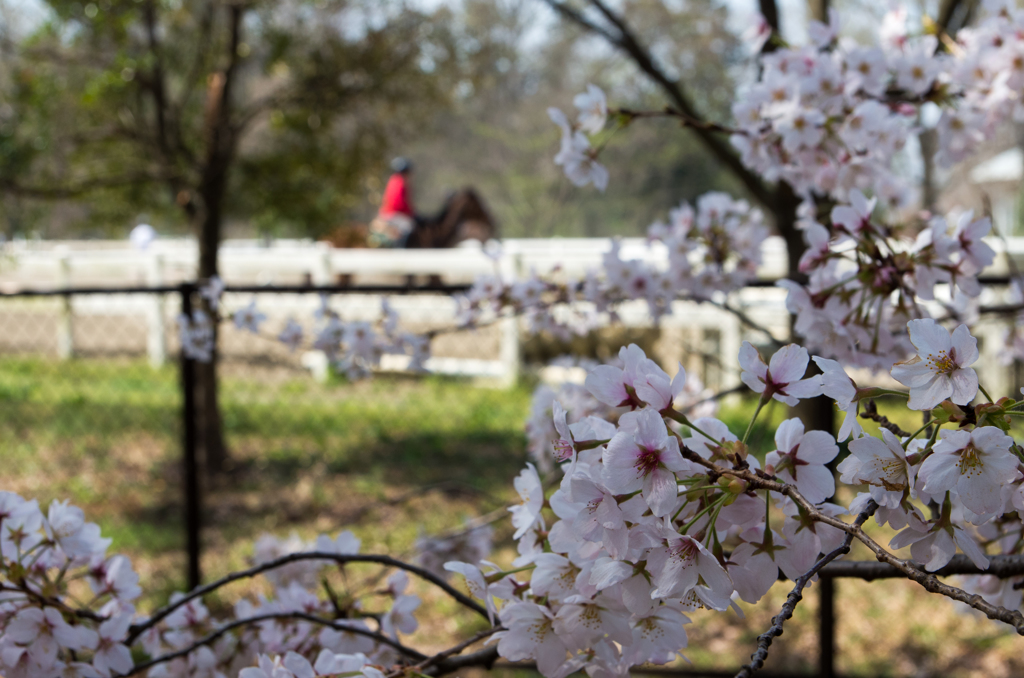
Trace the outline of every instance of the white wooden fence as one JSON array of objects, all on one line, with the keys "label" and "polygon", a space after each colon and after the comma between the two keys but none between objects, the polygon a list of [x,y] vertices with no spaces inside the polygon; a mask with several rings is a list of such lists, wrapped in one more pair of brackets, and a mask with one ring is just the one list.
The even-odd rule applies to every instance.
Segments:
[{"label": "white wooden fence", "polygon": [[[409,276],[441,276],[446,284],[471,283],[478,275],[499,273],[507,279],[535,271],[543,275],[577,277],[600,264],[602,255],[612,246],[609,239],[509,239],[502,242],[499,255],[491,256],[479,245],[441,250],[392,250],[338,249],[310,241],[280,240],[270,244],[247,240],[229,240],[223,244],[218,265],[227,284],[258,285],[336,284],[342,275],[349,284],[401,283]],[[0,250],[0,291],[91,286],[101,287],[171,285],[196,278],[197,248],[192,239],[159,239],[141,253],[123,241],[10,242]],[[124,314],[145,317],[149,329],[147,350],[154,365],[167,359],[167,325],[177,312],[177,302],[156,297],[101,296],[49,299],[49,313],[59,312],[57,347],[63,358],[75,353],[71,320],[75,316]],[[716,338],[714,349],[723,367],[719,385],[726,388],[739,382],[734,360],[745,333],[734,315],[711,306],[677,302],[673,314],[661,320],[662,329],[691,330],[695,327]],[[428,367],[440,373],[477,375],[510,382],[519,370],[520,323],[511,319],[502,322],[500,347],[493,359],[434,358]],[[786,336],[789,324],[784,292],[774,288],[750,288],[736,296],[750,317],[780,337]],[[405,320],[428,322],[455,321],[455,304],[446,297],[419,295],[391,299]],[[380,312],[380,296],[346,294],[335,297],[334,306],[348,319],[376,320]],[[994,324],[980,326],[988,383],[1001,383],[1009,378],[998,362],[1001,329]],[[314,295],[287,295],[259,304],[268,316],[311,314],[318,301]],[[786,275],[785,245],[780,238],[769,238],[764,247],[764,262],[757,275],[766,280]],[[621,240],[622,258],[666,262],[665,247],[651,246],[641,237]],[[619,315],[626,326],[642,327],[652,324],[645,303],[623,304]],[[1006,274],[1005,245],[997,240],[990,243],[1001,255],[992,274]],[[1024,237],[1010,240],[1008,250],[1016,261],[1024,258]],[[228,309],[247,304],[248,297],[229,298],[224,301]],[[393,357],[384,364],[386,369],[403,369],[401,358]],[[1002,301],[996,292],[986,290],[985,304]],[[312,369],[323,363],[315,355],[304,358]]]}]

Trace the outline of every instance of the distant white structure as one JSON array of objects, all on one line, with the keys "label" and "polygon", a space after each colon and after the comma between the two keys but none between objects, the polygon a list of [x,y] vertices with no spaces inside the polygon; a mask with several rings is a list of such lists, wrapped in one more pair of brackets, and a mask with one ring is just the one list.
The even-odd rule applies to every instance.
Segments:
[{"label": "distant white structure", "polygon": [[1021,204],[1020,200],[1021,182],[1024,177],[1024,151],[1015,147],[1002,152],[972,168],[968,174],[970,183],[987,198],[995,226],[1006,236],[1021,235]]},{"label": "distant white structure", "polygon": [[156,238],[156,232],[151,225],[143,223],[134,227],[129,235],[129,240],[135,249],[142,252],[146,251]]}]

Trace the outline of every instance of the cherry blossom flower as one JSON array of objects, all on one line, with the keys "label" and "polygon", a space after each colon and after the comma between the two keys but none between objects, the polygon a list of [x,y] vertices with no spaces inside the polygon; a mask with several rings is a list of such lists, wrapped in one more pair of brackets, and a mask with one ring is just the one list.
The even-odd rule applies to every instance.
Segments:
[{"label": "cherry blossom flower", "polygon": [[604,128],[607,117],[607,107],[605,94],[600,88],[592,84],[587,84],[587,92],[576,95],[573,101],[580,114],[577,121],[580,129],[591,134],[596,134]]},{"label": "cherry blossom flower", "polygon": [[215,275],[209,278],[204,284],[199,287],[199,295],[206,300],[212,312],[216,313],[218,309],[220,300],[225,290],[225,286],[222,280],[219,276]]},{"label": "cherry blossom flower", "polygon": [[1001,488],[1012,480],[1017,466],[1017,458],[1009,451],[1014,440],[997,428],[985,425],[972,431],[958,430],[941,430],[939,440],[933,448],[932,453],[922,464],[917,474],[924,483],[924,490],[933,494],[955,489],[964,506],[978,514],[993,514],[1002,508]]},{"label": "cherry blossom flower", "polygon": [[919,410],[931,409],[948,398],[958,405],[968,405],[978,392],[978,378],[975,370],[968,367],[978,360],[977,339],[971,335],[965,324],[959,326],[951,333],[931,319],[919,319],[908,322],[907,326],[911,342],[917,350],[917,356],[893,366],[891,373],[896,380],[910,388],[909,408]]},{"label": "cherry blossom flower", "polygon": [[887,429],[881,429],[882,440],[869,436],[854,439],[849,444],[850,455],[838,465],[837,469],[841,474],[841,481],[848,484],[856,484],[865,483],[871,485],[871,496],[881,506],[897,509],[902,501],[904,491],[909,487],[911,475],[903,448],[898,438]]},{"label": "cherry blossom flower", "polygon": [[837,361],[816,356],[812,359],[822,371],[822,388],[824,395],[834,400],[839,408],[845,415],[836,439],[841,442],[852,436],[856,438],[862,434],[863,429],[857,418],[858,403],[855,399],[857,391],[856,384]]},{"label": "cherry blossom flower", "polygon": [[515,489],[523,500],[523,504],[512,507],[508,510],[512,513],[512,521],[516,531],[513,538],[518,539],[524,535],[537,521],[542,520],[540,515],[545,498],[542,484],[535,467],[532,463],[527,462],[527,468],[523,470],[514,481]]},{"label": "cherry blossom flower", "polygon": [[648,614],[632,621],[633,635],[632,643],[628,649],[629,657],[634,664],[640,664],[648,661],[658,664],[669,663],[688,643],[685,625],[691,622],[680,610],[671,605],[660,605]]},{"label": "cherry blossom flower", "polygon": [[817,504],[831,497],[835,491],[835,482],[831,471],[824,466],[838,455],[839,449],[832,435],[823,431],[804,432],[803,422],[799,419],[793,418],[780,423],[775,435],[777,449],[766,456],[764,464],[773,466],[777,476],[786,482],[794,484],[809,502]]},{"label": "cherry blossom flower", "polygon": [[245,330],[255,334],[259,333],[260,325],[266,320],[267,316],[256,308],[256,300],[252,299],[248,305],[235,312],[233,316],[233,321],[236,327],[241,330]]},{"label": "cherry blossom flower", "polygon": [[729,594],[733,586],[728,574],[715,557],[700,542],[686,535],[680,535],[672,525],[670,520],[666,517],[665,521],[657,526],[661,545],[650,550],[647,557],[647,567],[653,576],[654,582],[657,588],[651,593],[652,597],[669,598],[679,598],[702,580],[713,592]]},{"label": "cherry blossom flower", "polygon": [[677,486],[675,473],[688,470],[691,465],[682,458],[676,437],[670,436],[663,418],[651,408],[640,410],[636,419],[637,427],[635,433],[620,431],[608,444],[603,456],[605,471],[605,483],[612,492],[627,493],[642,489],[642,495],[656,517],[661,517],[674,509],[676,502]]},{"label": "cherry blossom flower", "polygon": [[820,395],[822,386],[820,375],[803,379],[809,359],[807,350],[794,344],[787,345],[775,353],[767,365],[758,351],[748,342],[744,342],[741,348],[739,358],[742,369],[741,380],[755,392],[762,394],[763,398],[773,397],[777,400],[794,407],[801,398],[808,398]]},{"label": "cherry blossom flower", "polygon": [[548,608],[529,602],[518,602],[505,606],[499,614],[502,624],[509,630],[496,633],[499,654],[512,661],[535,660],[539,671],[545,676],[553,676],[559,667],[565,662],[568,649],[562,639],[554,632],[554,616]]},{"label": "cherry blossom flower", "polygon": [[278,340],[286,346],[293,352],[302,345],[304,338],[304,332],[302,326],[298,324],[295,320],[290,318],[286,325],[278,336]]}]

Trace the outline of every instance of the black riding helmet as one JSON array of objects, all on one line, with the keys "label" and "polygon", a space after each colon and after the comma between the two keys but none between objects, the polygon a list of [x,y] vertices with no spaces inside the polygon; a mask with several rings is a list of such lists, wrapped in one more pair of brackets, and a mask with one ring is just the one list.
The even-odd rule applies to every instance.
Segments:
[{"label": "black riding helmet", "polygon": [[413,163],[407,158],[401,156],[394,158],[391,162],[391,168],[394,173],[404,174],[413,170]]}]

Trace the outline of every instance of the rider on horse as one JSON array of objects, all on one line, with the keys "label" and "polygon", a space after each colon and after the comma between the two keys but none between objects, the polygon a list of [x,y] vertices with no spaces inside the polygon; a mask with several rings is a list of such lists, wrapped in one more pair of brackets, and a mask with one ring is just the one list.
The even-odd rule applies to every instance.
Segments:
[{"label": "rider on horse", "polygon": [[412,162],[402,156],[393,160],[391,164],[392,172],[385,189],[381,206],[376,217],[370,224],[369,245],[376,247],[404,247],[409,236],[414,230],[417,220],[411,201],[411,178],[413,167]]}]

